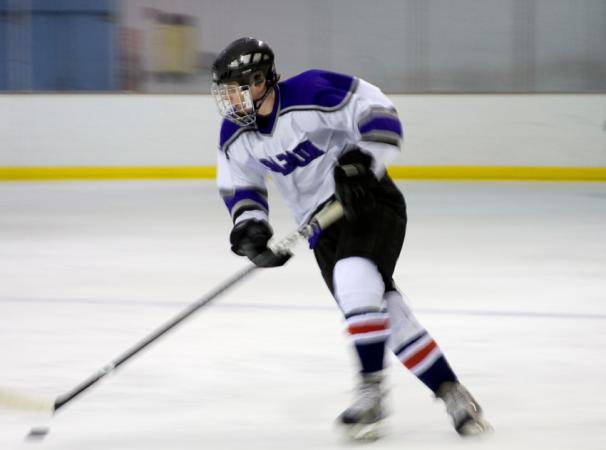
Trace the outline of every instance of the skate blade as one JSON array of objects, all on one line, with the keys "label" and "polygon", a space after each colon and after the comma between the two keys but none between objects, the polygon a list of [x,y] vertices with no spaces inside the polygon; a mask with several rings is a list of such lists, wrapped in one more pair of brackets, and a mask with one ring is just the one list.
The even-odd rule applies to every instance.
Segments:
[{"label": "skate blade", "polygon": [[461,427],[458,431],[460,435],[466,437],[477,436],[494,431],[492,427],[487,421],[482,418],[468,420],[468,421],[461,426]]},{"label": "skate blade", "polygon": [[377,421],[376,423],[366,424],[360,424],[350,425],[340,424],[345,436],[348,440],[359,441],[375,441],[383,436],[382,423]]}]

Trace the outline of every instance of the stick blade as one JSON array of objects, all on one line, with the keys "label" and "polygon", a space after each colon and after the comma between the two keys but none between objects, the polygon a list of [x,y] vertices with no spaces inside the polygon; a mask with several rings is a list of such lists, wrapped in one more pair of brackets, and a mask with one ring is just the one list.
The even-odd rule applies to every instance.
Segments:
[{"label": "stick blade", "polygon": [[26,411],[42,412],[52,414],[54,411],[54,401],[50,399],[39,396],[36,396],[20,393],[10,389],[0,388],[0,407],[7,409]]},{"label": "stick blade", "polygon": [[30,441],[39,441],[44,439],[49,432],[51,430],[47,427],[35,427],[30,430],[30,432],[26,435],[25,440]]}]

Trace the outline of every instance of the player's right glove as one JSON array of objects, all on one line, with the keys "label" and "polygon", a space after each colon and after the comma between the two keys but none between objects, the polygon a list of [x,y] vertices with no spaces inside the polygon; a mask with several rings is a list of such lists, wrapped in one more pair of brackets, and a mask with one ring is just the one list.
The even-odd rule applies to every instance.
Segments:
[{"label": "player's right glove", "polygon": [[284,265],[292,255],[291,253],[275,253],[266,245],[274,233],[267,222],[252,219],[241,222],[234,226],[230,234],[231,250],[239,256],[247,256],[257,267],[276,267]]},{"label": "player's right glove", "polygon": [[375,207],[375,197],[374,193],[380,184],[371,169],[372,157],[364,153],[357,148],[346,153],[338,159],[338,163],[333,172],[335,183],[335,195],[343,207],[346,219],[353,220],[370,211]]}]

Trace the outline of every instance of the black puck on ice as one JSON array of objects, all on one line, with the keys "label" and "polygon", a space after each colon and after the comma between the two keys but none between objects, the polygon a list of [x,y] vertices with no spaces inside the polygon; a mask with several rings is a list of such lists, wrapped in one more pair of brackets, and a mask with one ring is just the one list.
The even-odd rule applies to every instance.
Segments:
[{"label": "black puck on ice", "polygon": [[35,427],[31,429],[29,433],[26,437],[26,439],[31,440],[39,440],[43,439],[49,432],[51,430],[47,427]]}]

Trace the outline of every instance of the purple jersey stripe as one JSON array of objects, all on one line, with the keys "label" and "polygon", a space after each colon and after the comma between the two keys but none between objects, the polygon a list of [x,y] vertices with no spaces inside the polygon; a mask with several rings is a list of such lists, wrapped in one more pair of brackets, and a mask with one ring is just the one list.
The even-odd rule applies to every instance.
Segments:
[{"label": "purple jersey stripe", "polygon": [[403,133],[401,124],[399,120],[394,117],[382,116],[377,116],[369,120],[366,120],[363,125],[359,127],[359,130],[362,135],[375,131],[387,131],[395,133],[402,137]]},{"label": "purple jersey stripe", "polygon": [[280,106],[282,110],[305,107],[334,108],[342,104],[348,97],[349,93],[355,85],[355,79],[351,76],[329,71],[319,70],[309,70],[291,78],[279,84],[282,95],[280,101]]},{"label": "purple jersey stripe", "polygon": [[254,202],[259,204],[262,209],[268,210],[268,203],[266,197],[262,194],[256,191],[252,190],[237,190],[229,195],[224,195],[223,199],[230,213],[231,213],[234,206],[238,203],[243,200],[250,200]]}]

